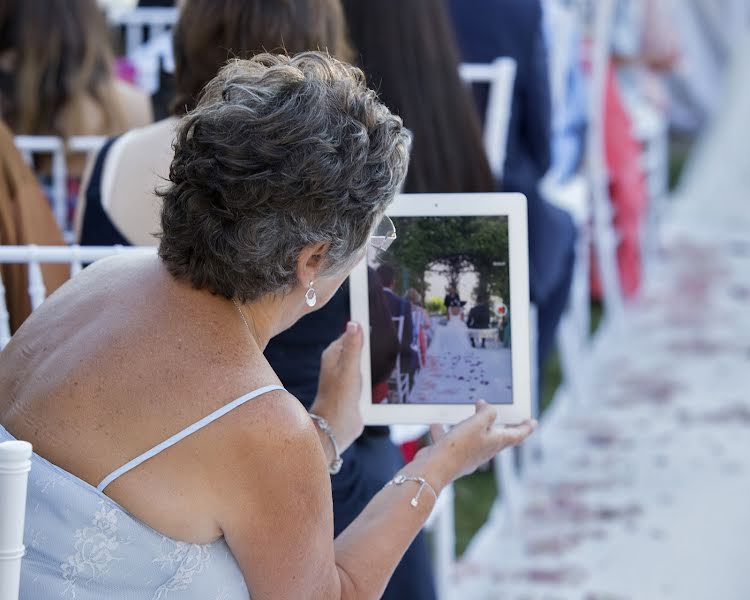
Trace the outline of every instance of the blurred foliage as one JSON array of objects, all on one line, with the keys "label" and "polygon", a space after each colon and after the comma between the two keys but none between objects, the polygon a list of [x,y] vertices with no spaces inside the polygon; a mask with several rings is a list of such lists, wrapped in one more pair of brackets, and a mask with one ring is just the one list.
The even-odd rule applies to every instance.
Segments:
[{"label": "blurred foliage", "polygon": [[493,473],[490,469],[485,471],[479,471],[455,481],[455,514],[456,536],[456,547],[457,557],[462,554],[476,532],[486,521],[496,496],[495,478]]},{"label": "blurred foliage", "polygon": [[507,303],[509,285],[508,274],[508,239],[507,220],[488,217],[423,217],[393,218],[398,237],[384,257],[386,262],[394,267],[400,275],[398,292],[402,294],[411,286],[423,295],[426,290],[426,272],[432,272],[445,276],[450,284],[457,287],[461,274],[473,272],[477,274],[478,282],[476,293],[503,297]]},{"label": "blurred foliage", "polygon": [[444,299],[436,296],[434,296],[425,303],[425,309],[431,314],[436,314],[443,315],[447,314],[447,310],[444,304]]}]

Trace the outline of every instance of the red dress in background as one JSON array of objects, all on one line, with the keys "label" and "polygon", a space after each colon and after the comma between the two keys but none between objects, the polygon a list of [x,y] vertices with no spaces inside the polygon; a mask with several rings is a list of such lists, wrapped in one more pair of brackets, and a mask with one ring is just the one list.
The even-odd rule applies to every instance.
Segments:
[{"label": "red dress in background", "polygon": [[[645,175],[641,163],[641,146],[634,136],[631,119],[622,101],[615,74],[614,68],[610,66],[608,74],[605,102],[604,135],[606,162],[610,178],[609,189],[615,228],[619,241],[617,252],[617,258],[622,290],[626,297],[633,297],[639,289],[642,273],[641,246],[641,231],[647,208],[647,193]],[[602,294],[601,280],[594,264],[592,270],[592,295],[596,298],[601,298]]]}]

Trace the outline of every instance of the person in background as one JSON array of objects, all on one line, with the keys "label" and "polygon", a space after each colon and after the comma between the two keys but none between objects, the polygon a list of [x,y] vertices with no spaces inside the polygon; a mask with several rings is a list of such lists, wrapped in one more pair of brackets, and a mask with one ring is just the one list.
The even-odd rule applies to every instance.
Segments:
[{"label": "person in background", "polygon": [[[477,299],[477,303],[469,311],[467,322],[467,327],[470,329],[488,329],[490,324],[490,310],[487,296],[485,294],[479,296]],[[470,336],[470,341],[472,346],[475,347],[475,341],[473,336]],[[481,342],[481,347],[485,348],[485,340],[483,336]]]},{"label": "person in background", "polygon": [[451,307],[456,306],[460,307],[464,305],[464,302],[461,301],[460,296],[455,286],[449,286],[448,290],[444,299],[444,305],[446,309],[450,309]]},{"label": "person in background", "polygon": [[[114,135],[151,123],[152,115],[149,97],[135,87],[116,78],[113,71],[113,59],[106,19],[94,0],[5,0],[0,9],[0,112],[15,134],[68,136],[85,135]],[[84,174],[85,156],[70,156],[68,162],[68,173],[75,178]]]},{"label": "person in background", "polygon": [[402,298],[395,293],[396,275],[395,269],[390,264],[381,264],[377,269],[377,274],[382,283],[385,296],[392,317],[403,317],[403,322],[400,339],[400,350],[402,369],[404,364],[411,378],[419,367],[417,354],[412,347],[412,341],[414,337],[414,326],[411,305],[408,299]]},{"label": "person in background", "polygon": [[[230,57],[247,57],[265,49],[291,53],[319,48],[344,61],[352,57],[339,0],[292,0],[283,3],[258,0],[186,0],[182,5],[179,19],[174,31],[174,45],[177,94],[173,104],[174,115],[149,127],[132,131],[106,145],[96,158],[82,202],[85,206],[78,228],[80,243],[86,245],[134,244],[151,246],[157,242],[161,201],[153,190],[163,188],[168,177],[175,131],[182,115],[194,108],[204,86]],[[326,305],[268,342],[265,351],[266,357],[286,387],[309,409],[316,396],[322,353],[344,330],[350,313],[347,287],[343,286]],[[404,463],[399,451],[390,441],[387,429],[369,429],[344,454],[344,467],[331,481],[333,489],[335,534],[343,531],[363,509],[367,503]],[[426,546],[421,534],[412,548],[408,550],[389,583],[385,598],[409,598],[413,590],[433,589]]]},{"label": "person in background", "polygon": [[26,523],[29,544],[21,568],[21,597],[130,600],[134,598],[355,600],[381,597],[400,559],[426,521],[443,487],[533,432],[533,421],[509,428],[494,427],[498,410],[478,400],[475,414],[446,433],[434,427],[436,441],[383,487],[358,518],[335,539],[330,475],[341,468],[337,442],[347,448],[363,429],[360,412],[362,327],[353,322],[326,351],[312,414],[282,384],[262,353],[269,337],[327,302],[364,255],[407,172],[409,133],[366,86],[360,70],[314,51],[291,57],[265,54],[229,63],[209,84],[199,104],[180,125],[162,211],[163,234],[158,252],[109,257],[84,270],[34,312],[0,354],[0,442],[23,438],[33,444]]},{"label": "person in background", "polygon": [[[545,201],[539,191],[539,183],[550,167],[551,139],[551,114],[549,76],[543,32],[540,0],[445,0],[450,10],[464,61],[475,63],[489,63],[498,57],[510,57],[517,61],[502,187],[503,191],[524,193],[528,201],[528,220],[531,299],[538,311],[538,337],[537,356],[540,378],[544,364],[555,343],[557,327],[566,307],[572,281],[576,232],[574,223],[569,214]],[[484,113],[486,95],[478,94],[480,113]]]},{"label": "person in background", "polygon": [[419,364],[419,368],[424,367],[426,363],[427,348],[430,342],[432,328],[429,315],[424,308],[421,294],[415,288],[409,288],[405,295],[405,299],[410,302],[411,307],[413,327],[412,348],[418,351]]},{"label": "person in background", "polygon": [[[644,104],[637,91],[636,63],[641,39],[641,3],[628,0],[618,0],[615,5],[612,29],[612,60],[607,73],[604,114],[604,139],[610,199],[613,210],[613,222],[617,237],[617,259],[621,291],[627,297],[633,297],[639,290],[643,273],[642,254],[643,231],[647,213],[648,195],[641,143],[638,138],[638,120],[633,120],[636,111],[646,116],[646,120],[653,122],[656,116],[653,110]],[[599,298],[603,297],[603,286],[597,266],[593,265],[591,276],[592,297]]]},{"label": "person in background", "polygon": [[470,94],[458,75],[459,53],[448,16],[441,1],[429,0],[380,0],[376,2],[363,2],[359,0],[343,0],[343,6],[356,57],[370,84],[390,108],[401,117],[414,136],[409,172],[403,190],[407,193],[447,193],[492,192],[495,187],[484,150],[480,120]]},{"label": "person in background", "polygon": [[294,0],[283,3],[271,3],[260,0],[187,0],[181,4],[181,12],[173,33],[176,94],[172,104],[173,115],[150,126],[133,130],[118,138],[109,140],[99,153],[83,186],[76,234],[81,245],[154,245],[158,242],[160,201],[155,192],[165,184],[173,154],[172,145],[179,118],[194,108],[204,86],[230,58],[247,58],[265,50],[295,53],[307,50],[326,50],[333,56],[346,60],[350,58],[350,49],[346,42],[345,27],[338,0]]},{"label": "person in background", "polygon": [[399,351],[399,342],[381,280],[374,269],[368,266],[368,287],[370,327],[370,360],[373,402],[377,403],[384,402],[389,395],[388,381],[394,369]]}]

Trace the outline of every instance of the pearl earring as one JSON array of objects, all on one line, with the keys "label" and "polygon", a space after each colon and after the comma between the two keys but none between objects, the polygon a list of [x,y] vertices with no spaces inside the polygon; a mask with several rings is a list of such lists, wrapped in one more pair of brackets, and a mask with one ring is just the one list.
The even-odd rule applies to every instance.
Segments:
[{"label": "pearl earring", "polygon": [[305,295],[305,299],[306,303],[309,307],[313,307],[316,305],[317,301],[316,293],[313,287],[313,283],[314,282],[310,281],[308,289]]}]

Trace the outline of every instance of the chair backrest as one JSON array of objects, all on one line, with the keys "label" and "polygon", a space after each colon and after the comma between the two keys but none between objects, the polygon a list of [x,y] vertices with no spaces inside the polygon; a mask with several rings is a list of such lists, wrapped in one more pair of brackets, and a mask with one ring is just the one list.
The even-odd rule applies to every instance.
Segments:
[{"label": "chair backrest", "polygon": [[19,595],[21,561],[25,552],[23,541],[28,475],[31,467],[32,445],[26,442],[18,441],[0,442],[0,600],[16,600]]},{"label": "chair backrest", "polygon": [[147,39],[152,39],[172,29],[178,18],[178,9],[173,7],[144,7],[123,11],[113,11],[109,13],[108,20],[111,25],[125,27],[125,53],[131,59]]},{"label": "chair backrest", "polygon": [[572,36],[578,29],[581,17],[575,5],[565,3],[564,0],[547,0],[544,7],[545,18],[549,20],[548,27],[554,34],[555,38],[562,41],[556,45],[555,43],[549,53],[548,60],[551,103],[553,108],[564,103],[567,83],[568,69],[571,62],[571,52],[575,49],[569,42]]},{"label": "chair backrest", "polygon": [[150,95],[154,95],[159,90],[161,82],[160,77],[162,70],[167,73],[174,73],[175,67],[171,32],[166,31],[153,37],[147,42],[140,45],[128,55],[136,70],[135,82],[143,91]]},{"label": "chair backrest", "polygon": [[598,0],[588,5],[592,21],[591,36],[591,72],[589,86],[589,109],[586,145],[586,165],[592,196],[592,207],[596,256],[603,289],[605,307],[608,318],[617,319],[622,312],[623,306],[623,297],[620,284],[617,251],[618,240],[614,227],[614,216],[609,191],[609,179],[605,151],[605,111],[608,75],[610,63],[611,38],[614,18],[615,0]]},{"label": "chair backrest", "polygon": [[391,318],[396,326],[399,344],[401,343],[403,338],[404,320],[404,316],[396,316]]},{"label": "chair backrest", "polygon": [[14,137],[14,142],[27,163],[33,168],[34,156],[51,156],[52,161],[51,172],[51,198],[55,217],[67,240],[72,240],[71,225],[68,221],[67,208],[67,182],[68,178],[67,157],[68,153],[85,154],[90,157],[97,152],[106,141],[106,136],[73,136],[66,139],[56,136],[42,136],[20,135]]},{"label": "chair backrest", "polygon": [[[71,271],[71,277],[77,274],[82,268],[83,264],[87,264],[106,257],[124,253],[148,252],[152,254],[156,252],[156,247],[90,246],[0,246],[0,264],[24,264],[28,265],[29,286],[28,291],[31,302],[32,310],[38,308],[46,298],[46,292],[40,264],[48,263],[69,264]],[[10,338],[10,325],[5,296],[5,290],[0,277],[0,350],[6,345]]]},{"label": "chair backrest", "polygon": [[488,64],[465,63],[460,65],[460,76],[467,83],[483,83],[489,85],[488,103],[484,120],[483,138],[485,150],[492,173],[499,180],[502,176],[507,148],[508,127],[510,120],[513,92],[516,72],[516,61],[508,57],[500,57]]}]

